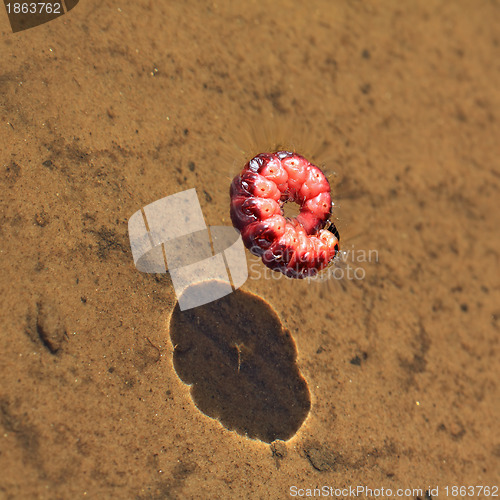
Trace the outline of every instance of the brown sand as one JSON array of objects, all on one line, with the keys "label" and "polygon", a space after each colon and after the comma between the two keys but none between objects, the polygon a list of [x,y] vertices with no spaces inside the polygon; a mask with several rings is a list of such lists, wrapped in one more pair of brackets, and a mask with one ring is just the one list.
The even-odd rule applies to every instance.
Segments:
[{"label": "brown sand", "polygon": [[[70,13],[34,29],[12,34],[5,14],[0,15],[1,286],[0,415],[0,499],[134,498],[289,498],[290,487],[358,486],[423,489],[456,485],[491,485],[500,483],[499,356],[500,8],[498,1],[336,2],[166,2],[110,3],[83,0]],[[169,275],[144,275],[134,268],[127,233],[127,219],[139,208],[169,194],[196,187],[208,225],[228,224],[229,180],[249,157],[280,141],[309,155],[332,175],[344,248],[377,249],[379,262],[363,263],[365,279],[309,284],[305,281],[257,279],[262,264],[250,256],[251,277],[241,290],[258,295],[274,310],[295,343],[297,366],[310,392],[310,412],[296,434],[286,442],[269,443],[244,437],[199,411],[175,369],[169,325],[176,301]]]}]

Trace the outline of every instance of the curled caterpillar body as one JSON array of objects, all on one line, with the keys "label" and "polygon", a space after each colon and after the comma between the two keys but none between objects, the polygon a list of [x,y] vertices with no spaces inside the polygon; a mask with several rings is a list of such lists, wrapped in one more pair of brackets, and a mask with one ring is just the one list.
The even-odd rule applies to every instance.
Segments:
[{"label": "curled caterpillar body", "polygon": [[[301,278],[313,276],[331,262],[339,250],[339,237],[336,228],[329,220],[332,209],[330,186],[322,171],[298,154],[286,151],[279,151],[274,153],[263,153],[256,156],[247,163],[240,174],[233,179],[230,190],[231,204],[230,212],[233,226],[240,231],[245,245],[253,254],[262,257],[263,264],[292,278]],[[285,218],[282,205],[287,202],[296,202],[300,207],[300,213],[294,218]]]}]

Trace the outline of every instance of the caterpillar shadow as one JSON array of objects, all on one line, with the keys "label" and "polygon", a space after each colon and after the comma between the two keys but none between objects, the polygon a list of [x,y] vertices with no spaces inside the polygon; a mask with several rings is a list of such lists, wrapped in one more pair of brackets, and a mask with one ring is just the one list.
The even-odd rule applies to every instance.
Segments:
[{"label": "caterpillar shadow", "polygon": [[265,301],[250,293],[238,290],[223,298],[187,311],[181,311],[177,303],[170,320],[170,333],[174,351],[173,362],[177,374],[184,383],[191,385],[191,395],[198,409],[208,416],[220,421],[223,426],[242,435],[269,443],[275,440],[288,440],[297,432],[309,412],[311,404],[309,391],[296,363],[297,353],[295,344],[290,334],[282,325],[277,315]]}]

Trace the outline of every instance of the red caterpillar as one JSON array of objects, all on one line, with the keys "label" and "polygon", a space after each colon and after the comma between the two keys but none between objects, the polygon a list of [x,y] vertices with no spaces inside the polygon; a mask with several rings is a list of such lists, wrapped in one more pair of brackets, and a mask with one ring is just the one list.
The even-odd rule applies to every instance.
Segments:
[{"label": "red caterpillar", "polygon": [[[328,221],[331,214],[332,206],[329,182],[321,170],[296,153],[285,151],[279,151],[274,153],[263,153],[256,156],[246,164],[240,175],[235,177],[230,187],[231,207],[230,214],[234,227],[240,231],[245,245],[253,254],[262,257],[263,263],[271,269],[280,271],[288,277],[299,278],[313,276],[328,265],[339,251],[339,235],[334,225]],[[284,217],[282,207],[285,202],[294,202],[300,204],[300,214],[291,219]]]}]

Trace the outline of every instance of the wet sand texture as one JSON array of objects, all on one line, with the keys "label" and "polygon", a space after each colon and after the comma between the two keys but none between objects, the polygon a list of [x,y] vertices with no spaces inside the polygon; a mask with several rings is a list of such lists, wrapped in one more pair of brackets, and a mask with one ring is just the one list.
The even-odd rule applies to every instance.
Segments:
[{"label": "wet sand texture", "polygon": [[[500,117],[500,7],[496,1],[394,1],[153,2],[113,3],[82,0],[68,13],[35,28],[12,34],[6,13],[0,15],[0,499],[289,498],[290,487],[357,486],[423,489],[408,498],[423,497],[430,486],[498,484],[500,465],[499,267]],[[222,303],[180,314],[169,274],[142,274],[134,267],[127,231],[129,216],[160,198],[195,187],[208,226],[229,225],[229,184],[250,157],[272,149],[295,149],[325,171],[332,186],[336,221],[344,250],[377,250],[371,261],[351,263],[364,278],[313,283],[275,278],[248,252],[249,280]]]}]

